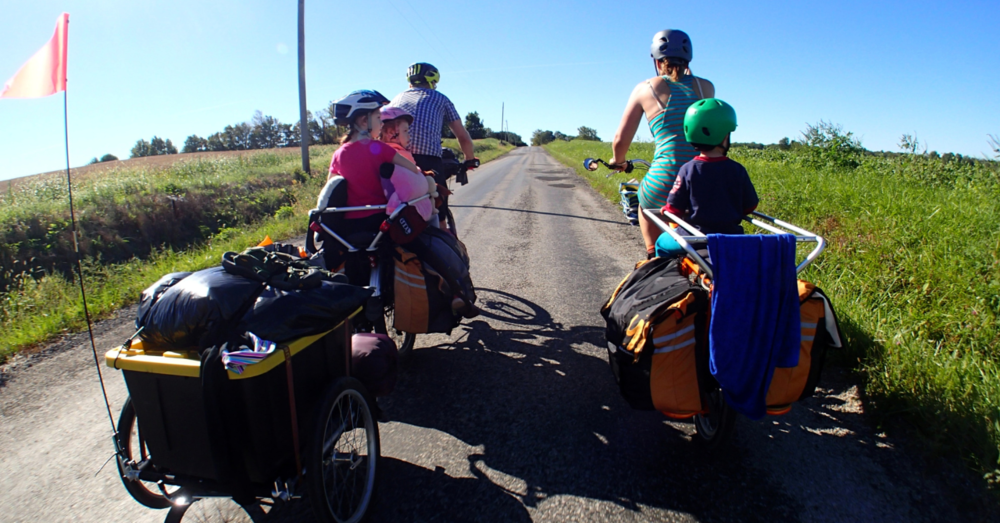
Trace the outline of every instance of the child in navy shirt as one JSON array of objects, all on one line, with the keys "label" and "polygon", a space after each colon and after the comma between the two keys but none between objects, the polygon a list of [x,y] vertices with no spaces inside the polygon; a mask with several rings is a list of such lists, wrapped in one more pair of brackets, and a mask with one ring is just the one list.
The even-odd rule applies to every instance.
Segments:
[{"label": "child in navy shirt", "polygon": [[694,103],[687,111],[684,123],[686,140],[701,154],[681,167],[670,192],[664,210],[672,213],[698,228],[702,233],[743,234],[742,218],[754,210],[759,202],[755,189],[745,168],[739,163],[727,157],[730,141],[730,134],[736,127],[736,114],[730,105],[718,99],[705,99]]}]

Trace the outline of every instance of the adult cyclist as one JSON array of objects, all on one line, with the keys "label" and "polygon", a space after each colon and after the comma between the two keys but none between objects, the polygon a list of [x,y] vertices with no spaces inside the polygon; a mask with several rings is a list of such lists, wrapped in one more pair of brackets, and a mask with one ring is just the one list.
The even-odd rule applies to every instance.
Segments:
[{"label": "adult cyclist", "polygon": [[[424,170],[432,170],[438,173],[444,173],[442,159],[442,128],[445,123],[457,138],[470,170],[476,166],[474,150],[472,139],[462,123],[459,114],[448,97],[436,90],[437,84],[440,80],[440,72],[436,67],[428,63],[415,63],[408,67],[407,76],[410,87],[396,96],[390,103],[388,107],[397,107],[412,115],[414,120],[410,128],[410,150],[418,167]],[[445,198],[440,210],[442,222],[447,214],[447,199]],[[447,186],[447,178],[442,175],[436,180],[440,185]]]},{"label": "adult cyclist", "polygon": [[[684,139],[683,122],[686,109],[696,100],[714,97],[715,89],[710,81],[692,75],[689,66],[693,56],[691,40],[683,31],[671,29],[655,33],[650,51],[658,75],[636,85],[631,94],[612,145],[613,151],[612,166],[623,166],[626,155],[641,119],[645,115],[656,145],[653,161],[639,188],[640,209],[660,209],[665,205],[680,167],[695,157],[698,152]],[[659,229],[640,211],[639,224],[649,258],[655,254],[655,243],[660,233]]]}]

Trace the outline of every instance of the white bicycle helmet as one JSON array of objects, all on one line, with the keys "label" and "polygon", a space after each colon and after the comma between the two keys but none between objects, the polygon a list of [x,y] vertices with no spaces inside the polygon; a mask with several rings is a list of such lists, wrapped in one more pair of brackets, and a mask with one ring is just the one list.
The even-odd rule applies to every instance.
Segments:
[{"label": "white bicycle helmet", "polygon": [[357,117],[378,109],[383,106],[388,104],[389,100],[378,92],[373,90],[359,90],[351,93],[341,99],[334,102],[334,119],[336,125],[345,126],[350,126]]}]

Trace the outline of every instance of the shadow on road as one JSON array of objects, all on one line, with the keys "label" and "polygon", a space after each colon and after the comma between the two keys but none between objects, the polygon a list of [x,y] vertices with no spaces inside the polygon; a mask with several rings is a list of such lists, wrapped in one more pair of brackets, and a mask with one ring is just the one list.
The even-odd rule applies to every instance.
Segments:
[{"label": "shadow on road", "polygon": [[632,227],[627,222],[621,221],[608,220],[586,216],[573,215],[569,214],[538,211],[523,209],[509,208],[505,208],[486,205],[463,205],[449,204],[453,208],[478,208],[492,210],[552,216],[577,219],[589,221],[607,223]]},{"label": "shadow on road", "polygon": [[[685,431],[667,423],[661,414],[632,411],[621,399],[607,363],[600,351],[604,344],[603,327],[560,325],[540,306],[504,291],[478,289],[483,315],[463,327],[465,332],[449,343],[415,350],[407,371],[386,404],[392,421],[439,430],[483,451],[469,457],[469,469],[478,479],[459,483],[455,497],[474,499],[487,493],[483,503],[494,503],[498,488],[527,507],[540,507],[544,501],[547,520],[604,520],[649,507],[689,513],[704,521],[731,519],[737,513],[740,520],[795,520],[793,506],[741,463],[744,457],[734,448],[713,457],[702,452]],[[404,495],[419,499],[436,496],[440,487],[432,481],[402,484],[387,476],[380,493],[384,500]],[[505,517],[484,511],[472,519],[478,521],[509,521]],[[565,495],[603,501],[586,507],[579,500],[554,498]]]}]

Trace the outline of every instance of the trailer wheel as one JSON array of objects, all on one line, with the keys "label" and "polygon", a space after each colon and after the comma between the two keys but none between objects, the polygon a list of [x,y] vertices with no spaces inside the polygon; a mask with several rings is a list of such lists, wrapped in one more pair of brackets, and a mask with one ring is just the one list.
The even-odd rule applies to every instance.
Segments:
[{"label": "trailer wheel", "polygon": [[352,378],[340,378],[329,387],[318,411],[319,416],[308,448],[306,466],[307,490],[315,515],[319,521],[334,523],[357,523],[363,521],[372,502],[375,490],[380,452],[378,425],[369,406],[369,395],[360,382]]},{"label": "trailer wheel", "polygon": [[[123,406],[119,418],[117,428],[120,447],[125,454],[125,458],[136,466],[151,458],[150,453],[137,422],[135,409],[129,396]],[[136,501],[149,508],[156,509],[163,509],[172,506],[166,496],[176,491],[176,487],[171,491],[165,486],[160,486],[155,483],[129,479],[125,475],[121,456],[117,460],[119,475],[125,488]]]}]

